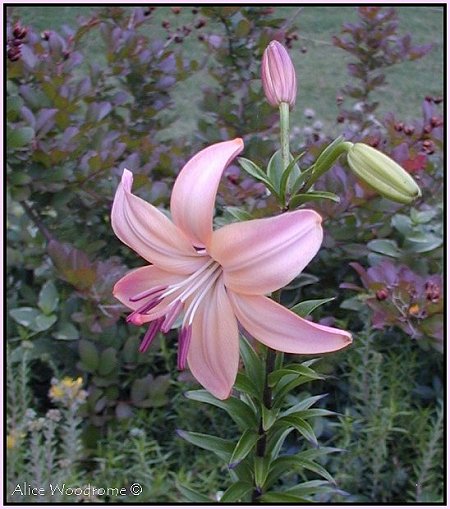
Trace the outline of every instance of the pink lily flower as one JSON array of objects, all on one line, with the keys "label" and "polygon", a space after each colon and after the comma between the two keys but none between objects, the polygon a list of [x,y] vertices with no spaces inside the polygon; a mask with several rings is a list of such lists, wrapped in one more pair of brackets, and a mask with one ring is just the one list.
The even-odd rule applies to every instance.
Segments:
[{"label": "pink lily flower", "polygon": [[230,224],[213,231],[212,224],[215,198],[222,173],[228,165],[243,149],[243,140],[237,139],[211,145],[198,153],[184,166],[174,184],[170,205],[172,222],[166,215],[131,192],[133,177],[131,172],[125,169],[114,199],[112,211],[112,226],[118,238],[151,264],[131,271],[115,284],[114,296],[133,311],[126,320],[137,325],[150,324],[139,349],[145,351],[159,331],[166,333],[171,329],[178,317],[183,316],[178,347],[178,369],[184,369],[188,365],[194,377],[211,393],[221,400],[229,397],[238,372],[239,360],[239,340],[238,323],[257,340],[271,348],[289,353],[314,354],[336,351],[348,345],[352,338],[347,332],[307,321],[265,296],[284,286],[297,276],[318,251],[322,241],[321,217],[313,210],[302,210],[285,213],[275,217]]}]

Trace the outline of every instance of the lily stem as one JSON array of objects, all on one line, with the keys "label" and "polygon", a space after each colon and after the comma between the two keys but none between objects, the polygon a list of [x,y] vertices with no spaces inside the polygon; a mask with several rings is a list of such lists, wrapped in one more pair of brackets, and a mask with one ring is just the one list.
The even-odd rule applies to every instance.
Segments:
[{"label": "lily stem", "polygon": [[283,169],[287,168],[290,162],[290,136],[289,105],[286,101],[279,104],[280,118],[280,135],[281,153],[283,164]]},{"label": "lily stem", "polygon": [[[262,398],[262,403],[269,411],[272,407],[272,389],[269,384],[268,380],[270,373],[274,370],[277,356],[277,352],[271,348],[267,348],[265,363],[265,381]],[[262,416],[262,414],[259,425],[259,438],[256,445],[255,455],[262,458],[266,457],[267,433],[264,429]],[[259,487],[255,486],[252,495],[252,502],[256,502],[262,493]],[[280,302],[281,293],[280,289],[272,294],[273,300]]]}]

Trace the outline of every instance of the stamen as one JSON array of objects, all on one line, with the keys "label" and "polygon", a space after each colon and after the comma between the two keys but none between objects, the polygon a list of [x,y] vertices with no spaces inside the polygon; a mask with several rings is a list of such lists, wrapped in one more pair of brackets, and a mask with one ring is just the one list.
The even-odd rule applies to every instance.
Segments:
[{"label": "stamen", "polygon": [[139,293],[134,296],[129,298],[129,301],[134,302],[136,302],[143,299],[151,296],[158,293],[161,293],[168,288],[165,286],[160,285]]},{"label": "stamen", "polygon": [[161,331],[166,334],[170,329],[177,318],[181,312],[183,308],[183,301],[177,300],[172,303],[167,314],[166,314],[164,322],[161,327]]},{"label": "stamen", "polygon": [[179,337],[178,352],[177,367],[179,371],[184,370],[186,366],[187,356],[192,335],[192,326],[190,325],[186,327],[182,327]]},{"label": "stamen", "polygon": [[195,297],[189,306],[186,312],[184,322],[190,325],[192,324],[194,316],[201,302],[207,293],[210,289],[215,283],[222,273],[221,269],[215,273],[208,282],[202,289]]},{"label": "stamen", "polygon": [[140,314],[144,314],[156,307],[162,300],[162,298],[158,297],[150,300],[150,301],[128,315],[126,319],[127,322],[133,321],[135,316]]},{"label": "stamen", "polygon": [[161,317],[151,322],[143,338],[139,347],[139,352],[142,353],[146,352],[152,342],[156,336],[164,319]]},{"label": "stamen", "polygon": [[191,295],[209,279],[217,271],[221,274],[221,268],[216,262],[215,266],[211,267],[194,285],[186,289],[178,298],[184,302],[185,302],[187,298]]},{"label": "stamen", "polygon": [[186,286],[187,286],[194,280],[212,264],[216,262],[211,258],[203,266],[190,276],[186,279],[176,284],[169,286],[169,290],[165,292],[162,296],[165,297]]}]

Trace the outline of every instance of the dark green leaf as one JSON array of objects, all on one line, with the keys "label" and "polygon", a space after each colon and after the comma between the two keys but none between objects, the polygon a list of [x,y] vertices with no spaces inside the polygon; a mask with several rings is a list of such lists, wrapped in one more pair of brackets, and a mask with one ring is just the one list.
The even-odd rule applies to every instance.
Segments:
[{"label": "dark green leaf", "polygon": [[255,483],[257,488],[263,489],[269,472],[271,461],[269,457],[265,457],[255,456],[254,459],[254,469]]},{"label": "dark green leaf", "polygon": [[276,421],[278,414],[278,410],[276,409],[269,409],[264,405],[262,405],[262,424],[264,431],[268,431],[273,425]]},{"label": "dark green leaf", "polygon": [[207,390],[196,390],[194,391],[189,391],[185,394],[188,399],[205,403],[224,409],[237,424],[244,429],[256,427],[258,423],[257,418],[252,409],[244,402],[234,397],[231,397],[226,400],[220,400],[211,395]]},{"label": "dark green leaf", "polygon": [[238,442],[232,454],[229,464],[229,468],[235,468],[251,451],[257,442],[259,437],[258,433],[252,430],[246,430],[241,437]]},{"label": "dark green leaf", "polygon": [[19,128],[8,128],[7,133],[7,147],[10,149],[20,148],[30,144],[35,135],[33,128],[29,127],[23,127]]},{"label": "dark green leaf", "polygon": [[289,415],[284,417],[277,422],[283,423],[290,427],[294,427],[299,433],[315,447],[318,447],[317,439],[313,430],[311,426],[308,422],[301,418],[293,415]]},{"label": "dark green leaf", "polygon": [[107,376],[118,367],[117,352],[115,348],[109,347],[101,352],[98,369],[98,373],[102,376]]},{"label": "dark green leaf", "polygon": [[49,314],[54,311],[57,307],[59,300],[58,294],[55,286],[52,281],[47,281],[43,286],[39,294],[38,303],[39,308],[46,314]]},{"label": "dark green leaf", "polygon": [[69,322],[64,322],[60,324],[58,330],[51,335],[56,339],[61,340],[74,340],[79,338],[79,334],[78,330],[74,325]]},{"label": "dark green leaf", "polygon": [[339,203],[340,201],[340,197],[334,193],[323,191],[311,191],[307,193],[297,194],[290,199],[289,205],[290,209],[294,209],[300,205],[307,202],[312,201],[318,201],[323,199],[327,199]]},{"label": "dark green leaf", "polygon": [[301,497],[290,493],[282,492],[271,491],[263,494],[258,500],[262,502],[269,503],[311,503],[313,500],[307,498]]},{"label": "dark green leaf", "polygon": [[177,434],[182,438],[192,444],[215,453],[222,459],[228,462],[234,449],[234,445],[232,441],[201,433],[193,432],[189,432],[181,430],[177,430]]},{"label": "dark green leaf", "polygon": [[93,343],[89,341],[85,340],[80,340],[79,345],[79,351],[81,362],[83,363],[84,367],[87,371],[94,372],[97,370],[99,363],[99,355],[97,349]]},{"label": "dark green leaf", "polygon": [[301,317],[305,317],[311,314],[314,310],[322,305],[335,299],[334,297],[330,297],[332,298],[318,299],[310,300],[301,302],[296,305],[290,309],[292,311]]},{"label": "dark green leaf", "polygon": [[245,370],[246,375],[252,380],[259,394],[261,394],[264,386],[265,378],[265,369],[263,365],[262,359],[257,355],[253,348],[247,340],[242,335],[240,345],[241,355],[243,359]]},{"label": "dark green leaf", "polygon": [[199,503],[210,503],[213,501],[204,495],[199,493],[196,491],[188,487],[184,486],[180,484],[177,484],[177,488],[181,494],[188,502]]},{"label": "dark green leaf", "polygon": [[220,500],[221,503],[228,502],[247,502],[246,497],[251,493],[253,489],[253,485],[247,482],[238,481],[234,483],[225,491]]},{"label": "dark green leaf", "polygon": [[367,247],[371,250],[378,253],[395,258],[401,257],[401,251],[398,247],[396,242],[394,240],[386,239],[375,239],[367,243]]},{"label": "dark green leaf", "polygon": [[256,179],[264,183],[273,194],[277,197],[277,193],[270,180],[264,171],[258,166],[250,160],[241,157],[237,159],[239,163],[244,170],[245,171]]}]

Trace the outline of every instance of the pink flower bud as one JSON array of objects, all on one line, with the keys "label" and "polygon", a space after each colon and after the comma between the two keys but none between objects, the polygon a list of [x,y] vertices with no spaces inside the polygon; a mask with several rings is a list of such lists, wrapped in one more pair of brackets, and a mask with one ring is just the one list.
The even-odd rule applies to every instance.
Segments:
[{"label": "pink flower bud", "polygon": [[264,92],[269,103],[273,106],[278,106],[283,102],[287,102],[292,108],[295,104],[297,89],[297,84],[295,70],[288,53],[281,43],[272,40],[263,54],[262,67],[262,80]]}]

